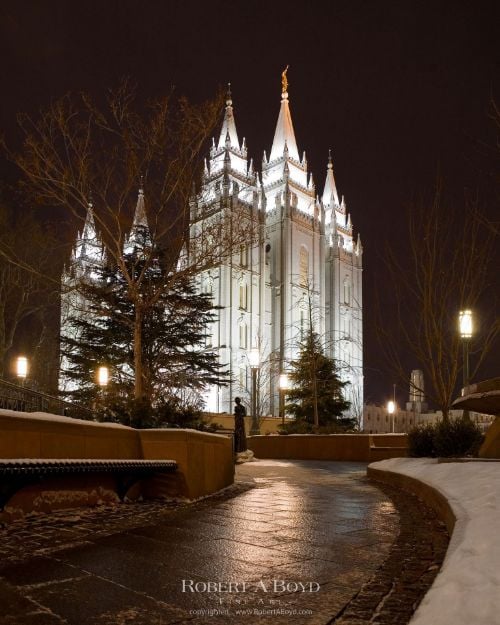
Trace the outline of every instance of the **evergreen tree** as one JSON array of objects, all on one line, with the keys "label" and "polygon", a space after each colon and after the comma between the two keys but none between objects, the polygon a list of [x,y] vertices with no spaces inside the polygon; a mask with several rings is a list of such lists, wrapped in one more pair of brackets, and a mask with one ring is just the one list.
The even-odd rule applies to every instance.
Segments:
[{"label": "evergreen tree", "polygon": [[325,356],[318,335],[310,329],[302,343],[298,359],[291,364],[293,369],[290,375],[292,389],[287,392],[287,400],[286,411],[296,417],[296,421],[315,426],[338,425],[342,430],[353,426],[352,419],[342,417],[351,404],[343,398],[342,391],[346,383],[339,379],[334,359]]},{"label": "evergreen tree", "polygon": [[[118,268],[107,266],[94,266],[86,275],[79,289],[83,297],[84,308],[67,321],[74,329],[73,336],[64,338],[62,349],[70,365],[63,373],[74,390],[69,393],[73,401],[95,406],[116,420],[137,425],[157,425],[159,414],[172,418],[172,413],[187,412],[192,413],[194,407],[200,408],[200,394],[210,384],[224,384],[227,378],[214,351],[204,347],[208,325],[216,319],[210,295],[197,292],[193,279],[181,273],[177,276],[167,275],[162,265],[161,250],[153,262],[144,259],[152,253],[149,234],[145,228],[135,239],[137,244],[133,251],[124,255],[128,275],[133,275],[133,284],[140,284],[141,292],[129,297],[130,282]],[[135,309],[142,299],[155,304],[146,306],[142,316],[141,339],[141,367],[144,393],[142,401],[133,400],[135,383],[134,352]],[[97,387],[95,377],[98,367],[104,365],[109,368],[110,383],[103,391]],[[169,288],[164,287],[168,279]]]}]

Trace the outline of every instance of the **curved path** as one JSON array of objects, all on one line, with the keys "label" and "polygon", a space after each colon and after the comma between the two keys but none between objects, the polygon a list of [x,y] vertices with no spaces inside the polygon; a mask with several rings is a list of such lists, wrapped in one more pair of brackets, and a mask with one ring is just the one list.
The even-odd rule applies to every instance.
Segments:
[{"label": "curved path", "polygon": [[[366,465],[355,463],[264,460],[238,467],[238,484],[224,493],[192,505],[172,508],[158,503],[131,504],[115,508],[61,513],[15,523],[0,531],[0,577],[1,624],[158,625],[220,623],[259,623],[324,625],[334,623],[386,622],[377,618],[381,600],[373,601],[378,589],[384,599],[390,593],[377,582],[382,564],[390,561],[399,533],[399,516],[389,496],[365,478]],[[363,585],[368,592],[358,592]]]}]

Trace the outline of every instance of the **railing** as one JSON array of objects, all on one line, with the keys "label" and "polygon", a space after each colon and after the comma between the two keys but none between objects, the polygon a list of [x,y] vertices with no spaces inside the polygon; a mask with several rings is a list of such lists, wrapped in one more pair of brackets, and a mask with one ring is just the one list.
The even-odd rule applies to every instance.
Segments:
[{"label": "railing", "polygon": [[68,402],[57,397],[0,379],[0,408],[5,409],[23,412],[44,412],[89,420],[93,420],[94,416],[91,410],[82,406]]}]

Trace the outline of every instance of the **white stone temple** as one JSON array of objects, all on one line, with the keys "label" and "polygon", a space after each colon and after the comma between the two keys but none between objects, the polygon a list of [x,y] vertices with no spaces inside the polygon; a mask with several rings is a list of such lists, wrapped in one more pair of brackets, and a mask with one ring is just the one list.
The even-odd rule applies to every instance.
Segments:
[{"label": "white stone temple", "polygon": [[195,237],[202,229],[204,220],[219,215],[223,221],[231,218],[231,212],[254,222],[260,236],[249,245],[243,245],[228,259],[200,276],[200,288],[212,294],[215,305],[219,306],[218,317],[207,338],[207,345],[217,351],[221,362],[229,368],[233,382],[227,387],[209,389],[206,399],[206,409],[211,412],[232,412],[235,397],[240,395],[250,408],[251,383],[250,350],[258,351],[259,369],[259,414],[279,414],[279,382],[281,374],[286,373],[298,352],[300,341],[310,323],[321,338],[326,354],[336,360],[341,378],[349,383],[345,390],[346,399],[352,402],[351,413],[363,413],[362,247],[359,235],[354,241],[352,223],[344,198],[337,193],[331,155],[328,159],[323,193],[319,197],[304,154],[299,156],[292,120],[286,78],[284,73],[280,110],[269,157],[264,153],[260,176],[248,158],[245,139],[240,142],[235,122],[232,98],[228,92],[223,123],[218,139],[214,140],[205,169],[203,191],[193,203],[191,213],[191,231]]},{"label": "white stone temple", "polygon": [[[205,398],[206,411],[232,413],[235,397],[239,395],[250,409],[251,382],[250,355],[258,354],[259,415],[280,413],[279,381],[297,355],[301,339],[311,324],[323,343],[326,354],[336,360],[341,378],[349,383],[345,388],[345,396],[351,403],[351,413],[355,416],[362,414],[363,398],[362,251],[360,236],[354,241],[352,222],[343,197],[338,194],[333,172],[332,157],[328,157],[323,193],[318,196],[312,174],[308,172],[305,153],[300,157],[292,122],[286,76],[284,72],[280,108],[275,132],[269,156],[264,152],[261,172],[257,172],[247,154],[245,139],[240,142],[235,122],[231,94],[227,98],[224,118],[218,139],[214,140],[205,168],[202,192],[191,201],[190,240],[200,232],[208,219],[220,218],[225,221],[237,215],[239,220],[243,216],[253,224],[258,235],[246,245],[240,245],[223,261],[198,276],[200,289],[211,293],[217,310],[217,319],[208,330],[205,347],[217,351],[220,361],[229,371],[232,381],[228,386],[208,388]],[[102,246],[96,234],[90,205],[87,220],[76,244],[71,272],[63,275],[61,334],[72,332],[65,320],[76,307],[84,311],[85,304],[76,293],[67,289],[89,263],[102,260]],[[130,240],[124,246],[131,244],[135,225],[147,225],[143,192],[141,184]]]}]

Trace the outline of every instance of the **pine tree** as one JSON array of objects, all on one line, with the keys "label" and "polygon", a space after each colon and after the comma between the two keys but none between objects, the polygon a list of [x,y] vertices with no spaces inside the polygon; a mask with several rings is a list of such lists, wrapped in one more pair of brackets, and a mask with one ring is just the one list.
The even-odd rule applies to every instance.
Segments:
[{"label": "pine tree", "polygon": [[[151,253],[149,233],[145,230],[135,239],[139,242],[132,252],[124,255],[128,274],[136,277],[143,271],[145,277],[134,282],[141,285],[141,293],[129,296],[130,283],[119,269],[108,266],[93,266],[80,286],[80,291],[85,302],[84,311],[80,311],[67,321],[75,328],[74,336],[64,338],[62,350],[70,365],[64,373],[74,389],[70,392],[71,400],[96,407],[119,421],[141,425],[157,425],[159,414],[172,416],[172,412],[191,411],[196,406],[200,407],[200,394],[210,384],[223,385],[227,379],[227,374],[218,362],[216,352],[204,347],[208,325],[216,319],[210,294],[198,293],[193,279],[183,274],[176,276],[167,275],[161,261],[161,249],[153,263],[145,260],[145,255]],[[141,332],[141,364],[144,394],[141,402],[134,401],[134,339],[135,307],[142,298],[156,303],[144,309]],[[96,386],[95,374],[100,365],[107,365],[110,373],[110,382],[104,392]],[[169,288],[165,289],[165,281],[169,280]]]},{"label": "pine tree", "polygon": [[351,420],[343,417],[343,413],[349,408],[350,404],[343,398],[342,391],[346,384],[339,379],[334,360],[324,355],[319,337],[314,331],[310,330],[305,337],[302,343],[298,359],[292,363],[292,370],[290,377],[292,384],[292,389],[287,392],[287,400],[286,411],[294,416],[297,421],[315,426],[337,425],[342,429],[346,429],[352,426]]}]

